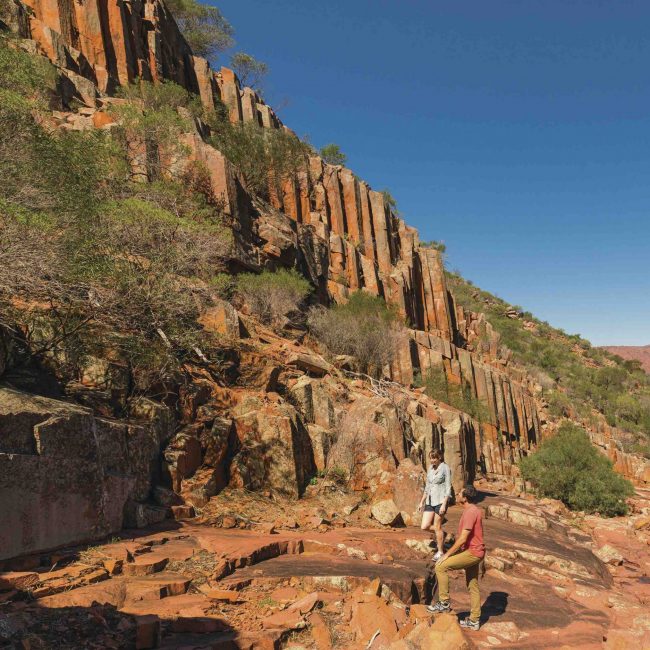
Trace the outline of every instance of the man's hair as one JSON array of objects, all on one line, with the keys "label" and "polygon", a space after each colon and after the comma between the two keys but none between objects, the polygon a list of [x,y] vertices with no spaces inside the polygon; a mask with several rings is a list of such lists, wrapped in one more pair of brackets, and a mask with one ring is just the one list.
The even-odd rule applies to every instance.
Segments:
[{"label": "man's hair", "polygon": [[430,451],[429,456],[431,458],[435,458],[442,461],[443,460],[443,456],[441,452],[437,449]]},{"label": "man's hair", "polygon": [[467,500],[467,501],[471,503],[475,503],[478,497],[478,493],[476,489],[473,485],[469,484],[463,488],[463,495]]}]

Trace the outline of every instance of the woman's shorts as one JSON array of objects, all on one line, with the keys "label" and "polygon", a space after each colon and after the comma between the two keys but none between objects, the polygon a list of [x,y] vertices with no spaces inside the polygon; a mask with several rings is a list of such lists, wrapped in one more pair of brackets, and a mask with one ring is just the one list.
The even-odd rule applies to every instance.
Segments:
[{"label": "woman's shorts", "polygon": [[439,515],[442,504],[439,504],[435,506],[433,506],[426,504],[424,507],[424,512],[434,512]]}]

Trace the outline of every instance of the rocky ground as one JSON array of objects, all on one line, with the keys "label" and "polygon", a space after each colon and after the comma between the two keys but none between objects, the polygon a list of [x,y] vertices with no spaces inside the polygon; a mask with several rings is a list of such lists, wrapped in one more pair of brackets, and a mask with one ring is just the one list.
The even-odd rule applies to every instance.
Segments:
[{"label": "rocky ground", "polygon": [[[469,604],[462,575],[454,576],[452,584],[454,615],[430,616],[422,605],[435,596],[435,582],[427,573],[432,550],[427,536],[415,527],[387,528],[368,518],[370,506],[342,490],[325,493],[315,485],[301,501],[282,501],[231,489],[212,499],[197,517],[122,534],[94,547],[63,549],[53,554],[8,562],[0,576],[0,646],[33,650],[37,648],[400,648],[650,648],[650,493],[639,493],[632,516],[615,520],[569,515],[559,503],[507,496],[492,484],[483,486],[488,552],[487,571],[481,582],[483,618],[481,631],[462,634],[455,617],[467,614]],[[453,507],[446,528],[452,534],[460,515],[460,507]]]}]

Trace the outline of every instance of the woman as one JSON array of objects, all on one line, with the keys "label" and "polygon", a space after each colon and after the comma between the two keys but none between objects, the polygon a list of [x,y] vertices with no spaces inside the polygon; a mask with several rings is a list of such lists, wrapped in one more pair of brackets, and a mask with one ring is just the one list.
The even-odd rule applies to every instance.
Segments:
[{"label": "woman", "polygon": [[423,495],[418,507],[418,511],[423,511],[421,526],[421,530],[430,530],[432,522],[436,538],[437,550],[433,561],[438,561],[443,555],[444,534],[442,528],[442,523],[448,502],[451,497],[451,473],[447,464],[443,462],[441,451],[434,450],[429,453],[430,466],[427,473],[427,477]]}]

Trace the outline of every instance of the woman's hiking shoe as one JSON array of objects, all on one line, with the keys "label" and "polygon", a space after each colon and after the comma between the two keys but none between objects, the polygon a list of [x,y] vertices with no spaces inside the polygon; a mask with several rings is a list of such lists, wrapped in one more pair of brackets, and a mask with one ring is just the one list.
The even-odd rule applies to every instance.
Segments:
[{"label": "woman's hiking shoe", "polygon": [[441,551],[437,551],[433,557],[433,561],[436,562],[437,562],[442,558],[443,554]]},{"label": "woman's hiking shoe", "polygon": [[480,621],[474,621],[469,618],[465,618],[460,621],[460,625],[462,628],[469,629],[476,631],[478,631],[480,627]]},{"label": "woman's hiking shoe", "polygon": [[439,601],[432,605],[427,606],[427,610],[432,613],[439,613],[450,612],[451,608],[450,601]]}]

